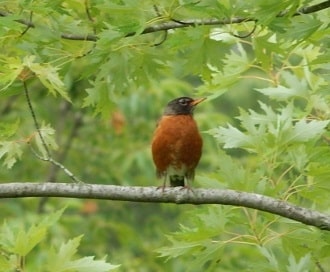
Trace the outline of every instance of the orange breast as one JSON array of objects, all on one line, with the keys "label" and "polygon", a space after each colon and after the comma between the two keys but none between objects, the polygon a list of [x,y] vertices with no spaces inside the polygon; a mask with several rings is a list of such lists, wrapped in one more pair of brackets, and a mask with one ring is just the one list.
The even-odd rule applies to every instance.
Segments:
[{"label": "orange breast", "polygon": [[199,133],[196,123],[191,115],[173,115],[169,116],[163,116],[160,121],[154,135],[152,143],[152,154],[154,162],[156,166],[158,175],[161,176],[166,173],[169,166],[175,169],[179,169],[186,168],[185,172],[189,173],[194,170],[200,160],[202,148],[202,139]]}]

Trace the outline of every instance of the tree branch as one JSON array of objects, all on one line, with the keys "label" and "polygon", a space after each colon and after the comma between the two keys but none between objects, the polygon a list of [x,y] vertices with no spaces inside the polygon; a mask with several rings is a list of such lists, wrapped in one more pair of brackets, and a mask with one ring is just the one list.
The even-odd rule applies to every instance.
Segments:
[{"label": "tree branch", "polygon": [[[145,34],[179,28],[183,28],[191,26],[219,25],[234,24],[239,24],[239,23],[252,21],[257,22],[257,19],[252,17],[243,18],[241,17],[234,17],[236,18],[216,19],[218,18],[202,19],[190,19],[182,21],[171,21],[158,24],[145,28],[140,34]],[[299,8],[292,16],[299,16],[303,14],[308,14],[316,12],[330,7],[330,1],[328,0],[311,6],[303,7]],[[75,40],[91,41],[96,42],[98,39],[97,35],[91,34],[80,35],[69,33],[62,33],[60,37],[64,39]],[[19,23],[24,24],[30,27],[35,27],[35,24],[27,20],[21,19],[15,20]],[[282,17],[286,16],[290,12],[287,10],[281,12],[275,17]],[[4,11],[0,11],[0,17],[9,16],[10,14]],[[125,35],[125,37],[133,36],[139,33],[134,32],[130,32]]]},{"label": "tree branch", "polygon": [[196,189],[192,192],[181,188],[166,188],[164,192],[154,187],[117,186],[113,185],[84,184],[50,183],[27,183],[12,183],[0,184],[0,198],[44,197],[57,197],[76,198],[99,199],[123,201],[160,203],[193,204],[217,204],[239,206],[255,209],[274,214],[300,222],[304,224],[314,226],[320,229],[330,231],[330,215],[325,214],[295,205],[263,195],[232,190],[204,189]]},{"label": "tree branch", "polygon": [[[35,28],[35,25],[30,21],[32,20],[18,19],[17,20],[13,20],[21,24],[25,25],[30,28]],[[12,15],[11,14],[4,11],[0,11],[0,17],[4,17]]]}]

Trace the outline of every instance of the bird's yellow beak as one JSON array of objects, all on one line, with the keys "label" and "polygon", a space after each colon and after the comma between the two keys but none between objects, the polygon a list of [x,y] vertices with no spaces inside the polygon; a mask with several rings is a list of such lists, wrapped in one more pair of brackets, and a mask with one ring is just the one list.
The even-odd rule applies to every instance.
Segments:
[{"label": "bird's yellow beak", "polygon": [[196,99],[192,101],[190,105],[192,106],[196,106],[197,105],[207,99],[205,98],[198,98],[200,99]]}]

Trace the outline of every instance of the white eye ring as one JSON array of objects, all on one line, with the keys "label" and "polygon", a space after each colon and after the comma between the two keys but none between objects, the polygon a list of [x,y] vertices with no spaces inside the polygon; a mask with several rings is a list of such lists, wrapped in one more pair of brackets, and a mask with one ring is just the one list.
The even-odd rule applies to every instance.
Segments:
[{"label": "white eye ring", "polygon": [[188,105],[188,103],[186,99],[181,99],[180,98],[179,103],[184,106]]}]

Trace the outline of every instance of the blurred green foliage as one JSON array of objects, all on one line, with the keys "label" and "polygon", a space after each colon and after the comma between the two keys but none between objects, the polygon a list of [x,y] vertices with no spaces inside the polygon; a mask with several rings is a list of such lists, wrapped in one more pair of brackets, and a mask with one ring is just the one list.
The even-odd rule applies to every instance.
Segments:
[{"label": "blurred green foliage", "polygon": [[[320,3],[316,1],[148,1],[120,0],[116,1],[92,0],[48,1],[0,0],[0,41],[0,157],[1,161],[0,182],[71,182],[70,178],[58,168],[37,158],[34,154],[47,155],[40,140],[24,94],[23,81],[27,84],[32,104],[44,138],[54,157],[85,182],[134,186],[158,186],[161,182],[156,179],[149,149],[152,133],[166,103],[177,96],[208,97],[207,101],[199,106],[195,115],[204,139],[204,152],[197,171],[195,187],[226,188],[260,193],[324,212],[329,212],[330,143],[329,34],[330,14],[328,9],[292,17],[299,7]],[[145,204],[69,199],[3,199],[0,203],[3,218],[0,242],[0,271],[55,271],[86,271],[83,265],[100,265],[99,271],[114,268],[105,261],[104,256],[114,264],[121,264],[119,271],[319,271],[330,266],[330,237],[328,233],[270,214],[238,207]],[[200,25],[143,34],[144,29],[164,23],[184,22],[193,19],[253,18],[258,21],[246,21],[239,24]],[[58,266],[63,256],[70,265],[82,265],[69,270]],[[9,247],[6,239],[16,236]],[[68,206],[61,217],[57,211]],[[78,249],[79,258],[71,258]],[[54,219],[43,220],[45,214]],[[76,40],[65,39],[71,34]],[[284,17],[276,16],[285,10]]]}]

